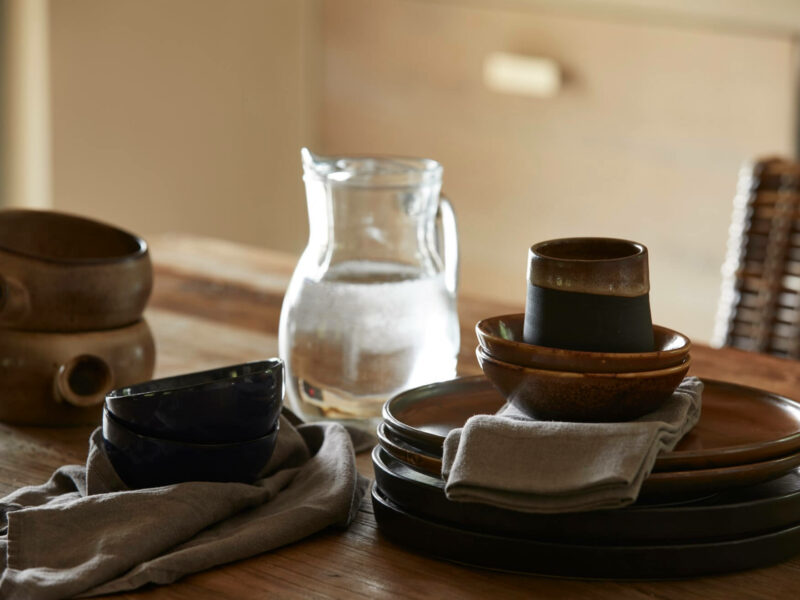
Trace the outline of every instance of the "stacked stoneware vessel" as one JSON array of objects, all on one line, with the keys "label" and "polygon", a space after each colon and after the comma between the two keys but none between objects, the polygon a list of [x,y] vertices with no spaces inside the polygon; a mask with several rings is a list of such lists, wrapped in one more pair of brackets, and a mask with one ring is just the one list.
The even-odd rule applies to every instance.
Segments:
[{"label": "stacked stoneware vessel", "polygon": [[[530,248],[526,313],[483,318],[477,325],[477,357],[485,375],[436,383],[406,391],[386,402],[372,457],[375,475],[372,497],[376,522],[387,537],[412,549],[455,562],[510,571],[570,577],[657,579],[706,575],[769,565],[796,555],[800,540],[800,403],[768,392],[727,382],[684,377],[690,365],[690,340],[680,333],[651,323],[646,247],[632,241],[598,238],[571,238],[538,243]],[[640,432],[648,453],[642,453],[634,431]],[[656,429],[673,437],[667,446]]]},{"label": "stacked stoneware vessel", "polygon": [[613,352],[573,350],[528,344],[522,340],[524,313],[487,318],[475,326],[479,342],[476,353],[484,373],[507,398],[524,412],[540,419],[590,422],[623,421],[639,417],[652,411],[671,395],[690,367],[690,340],[680,333],[662,326],[653,325],[654,348],[646,352]]},{"label": "stacked stoneware vessel", "polygon": [[690,367],[688,339],[677,332],[653,325],[650,311],[648,250],[638,242],[609,238],[564,238],[535,243],[529,250],[527,301],[525,314],[484,319],[476,327],[479,342],[477,358],[487,378],[522,412],[539,419],[586,422],[625,421],[650,413],[669,398]]},{"label": "stacked stoneware vessel", "polygon": [[264,360],[154,380],[113,390],[106,397],[102,431],[106,452],[118,475],[132,488],[152,487],[188,481],[251,482],[257,479],[271,458],[277,441],[284,390],[284,365],[279,358]]},{"label": "stacked stoneware vessel", "polygon": [[50,211],[0,210],[0,390],[0,420],[10,423],[40,425],[74,425],[99,423],[104,396],[111,389],[149,379],[153,374],[155,350],[151,331],[142,316],[152,288],[152,268],[147,245],[141,238],[114,227],[89,219]]}]

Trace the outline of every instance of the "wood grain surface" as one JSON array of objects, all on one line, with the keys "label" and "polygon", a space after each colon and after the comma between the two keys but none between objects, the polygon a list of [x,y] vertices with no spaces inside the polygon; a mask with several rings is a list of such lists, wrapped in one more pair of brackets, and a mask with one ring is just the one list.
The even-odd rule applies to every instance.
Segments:
[{"label": "wood grain surface", "polygon": [[[279,550],[193,575],[169,586],[143,588],[135,593],[119,594],[117,598],[197,599],[202,598],[407,598],[560,597],[646,599],[721,599],[740,598],[767,599],[796,597],[800,582],[800,557],[777,566],[723,576],[663,582],[582,581],[507,574],[449,564],[406,551],[383,538],[377,528],[368,498],[348,531],[326,531]],[[168,236],[151,241],[156,270],[155,289],[147,315],[155,336],[158,353],[156,375],[160,376],[277,355],[277,326],[283,291],[293,268],[294,258],[217,241],[197,238]],[[60,464],[85,462],[90,428],[61,429],[0,426],[0,496],[20,486],[43,483]],[[800,387],[800,363],[736,350],[694,347],[693,374],[759,387],[792,397]],[[462,374],[476,374],[474,322],[485,316],[522,311],[522,305],[503,305],[474,298],[461,298],[462,347],[459,369]],[[371,466],[367,452],[358,457],[359,471],[371,477]]]}]

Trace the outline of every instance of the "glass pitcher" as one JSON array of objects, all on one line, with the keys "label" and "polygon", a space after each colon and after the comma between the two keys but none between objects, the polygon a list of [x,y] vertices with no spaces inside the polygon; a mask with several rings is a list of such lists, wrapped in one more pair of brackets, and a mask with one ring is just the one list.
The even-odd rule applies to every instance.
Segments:
[{"label": "glass pitcher", "polygon": [[279,331],[279,352],[286,365],[288,398],[291,408],[307,421],[328,418],[351,420],[379,418],[383,402],[402,390],[454,377],[459,346],[459,326],[456,304],[458,277],[458,249],[456,223],[451,204],[440,195],[442,166],[433,160],[409,158],[320,157],[303,148],[302,155],[310,227],[308,244],[296,267],[283,302]]}]

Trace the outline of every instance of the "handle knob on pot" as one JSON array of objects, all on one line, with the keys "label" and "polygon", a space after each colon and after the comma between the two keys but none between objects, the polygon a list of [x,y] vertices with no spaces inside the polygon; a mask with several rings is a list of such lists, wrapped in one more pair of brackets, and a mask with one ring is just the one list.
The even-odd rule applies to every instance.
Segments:
[{"label": "handle knob on pot", "polygon": [[7,326],[13,326],[23,321],[30,311],[30,302],[29,295],[26,288],[18,280],[0,275],[0,324]]}]

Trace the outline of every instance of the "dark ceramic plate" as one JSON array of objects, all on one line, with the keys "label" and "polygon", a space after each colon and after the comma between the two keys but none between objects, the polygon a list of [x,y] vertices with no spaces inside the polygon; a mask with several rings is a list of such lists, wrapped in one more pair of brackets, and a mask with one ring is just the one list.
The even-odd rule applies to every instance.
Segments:
[{"label": "dark ceramic plate", "polygon": [[597,511],[562,514],[541,514],[517,512],[477,503],[454,502],[447,499],[442,479],[418,472],[376,446],[372,455],[376,483],[385,497],[408,511],[434,521],[492,534],[549,541],[616,545],[636,543],[666,543],[710,541],[757,535],[793,525],[800,520],[800,472],[796,471],[767,483],[672,504],[647,504],[641,502],[621,510]]},{"label": "dark ceramic plate", "polygon": [[[700,422],[681,441],[673,452],[662,454],[656,462],[655,471],[683,471],[693,469],[712,470],[722,467],[739,466],[768,461],[800,451],[800,404],[784,397],[760,390],[730,383],[704,379],[703,407]],[[482,375],[433,384],[409,390],[389,400],[383,408],[383,417],[388,428],[401,439],[427,454],[440,457],[444,438],[451,429],[463,426],[468,418],[477,414],[494,414],[504,405],[504,399]]]},{"label": "dark ceramic plate", "polygon": [[800,550],[800,526],[787,527],[767,534],[714,542],[654,545],[624,545],[619,546],[557,543],[478,532],[424,518],[402,508],[387,498],[377,486],[373,486],[372,499],[375,519],[382,533],[388,538],[411,549],[437,558],[464,564],[498,570],[554,576],[602,579],[658,579],[692,577],[768,566],[790,558]]}]

